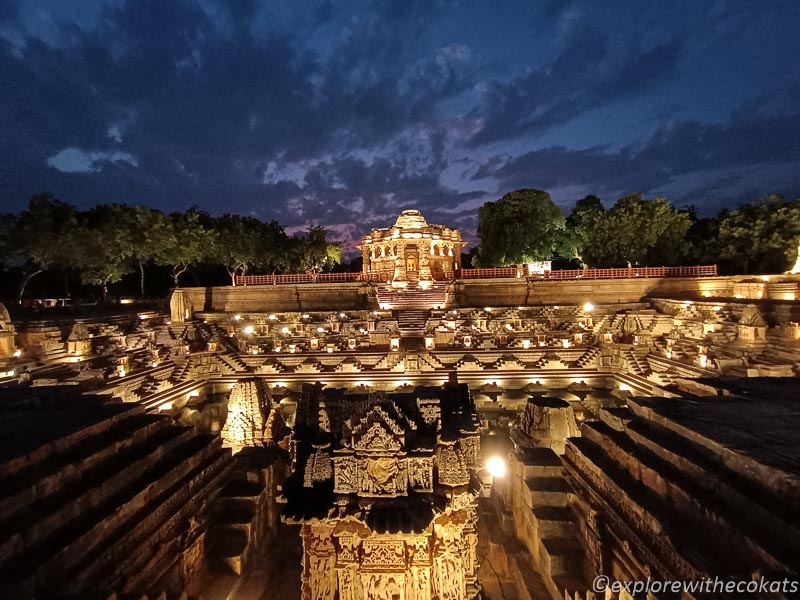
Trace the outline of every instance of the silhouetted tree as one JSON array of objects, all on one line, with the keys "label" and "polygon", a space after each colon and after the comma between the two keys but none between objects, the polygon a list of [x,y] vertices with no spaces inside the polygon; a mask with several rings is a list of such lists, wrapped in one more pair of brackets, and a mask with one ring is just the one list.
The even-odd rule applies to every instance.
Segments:
[{"label": "silhouetted tree", "polygon": [[125,274],[131,271],[135,232],[126,225],[130,212],[127,206],[111,204],[98,206],[84,213],[80,213],[80,225],[72,231],[73,239],[70,244],[75,250],[73,256],[74,266],[79,272],[82,283],[89,285],[96,285],[100,287],[103,301],[107,298],[108,284],[118,281]]},{"label": "silhouetted tree", "polygon": [[599,198],[593,195],[589,195],[577,201],[575,206],[566,220],[565,228],[558,244],[557,248],[562,257],[584,263],[583,256],[585,248],[589,242],[591,230],[594,220],[604,212],[604,208]]},{"label": "silhouetted tree", "polygon": [[59,200],[49,193],[41,193],[31,198],[27,209],[20,214],[12,235],[13,245],[23,263],[23,272],[17,295],[17,302],[20,303],[26,287],[32,278],[42,272],[60,264],[67,264],[69,260],[68,244],[77,222],[76,213],[74,207]]}]

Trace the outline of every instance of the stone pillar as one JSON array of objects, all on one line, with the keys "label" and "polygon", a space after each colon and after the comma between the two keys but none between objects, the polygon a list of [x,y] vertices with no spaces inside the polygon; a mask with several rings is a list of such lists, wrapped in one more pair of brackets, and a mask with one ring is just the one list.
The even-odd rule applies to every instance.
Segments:
[{"label": "stone pillar", "polygon": [[406,269],[405,244],[399,244],[398,251],[398,256],[395,257],[395,263],[394,272],[392,280],[392,287],[406,287],[408,283],[406,273]]},{"label": "stone pillar", "polygon": [[370,256],[370,252],[366,243],[362,247],[362,272],[365,276],[372,272],[372,268]]}]

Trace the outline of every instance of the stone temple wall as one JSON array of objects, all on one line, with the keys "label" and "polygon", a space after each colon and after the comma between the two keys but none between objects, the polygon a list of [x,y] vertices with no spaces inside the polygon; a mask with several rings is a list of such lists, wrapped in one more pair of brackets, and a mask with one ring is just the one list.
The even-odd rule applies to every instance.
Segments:
[{"label": "stone temple wall", "polygon": [[[507,306],[535,306],[552,304],[579,305],[587,301],[596,304],[636,303],[650,297],[690,299],[717,298],[740,298],[784,300],[799,296],[800,278],[789,276],[772,276],[775,281],[752,277],[725,277],[679,278],[643,278],[557,281],[531,280],[512,278],[457,280],[452,287],[454,306],[461,307]],[[374,287],[366,283],[352,283],[199,287],[182,288],[193,312],[263,312],[372,310],[379,307]]]},{"label": "stone temple wall", "polygon": [[188,299],[194,312],[275,312],[339,310],[360,310],[378,308],[374,289],[366,283],[313,283],[311,284],[201,287],[181,288]]}]

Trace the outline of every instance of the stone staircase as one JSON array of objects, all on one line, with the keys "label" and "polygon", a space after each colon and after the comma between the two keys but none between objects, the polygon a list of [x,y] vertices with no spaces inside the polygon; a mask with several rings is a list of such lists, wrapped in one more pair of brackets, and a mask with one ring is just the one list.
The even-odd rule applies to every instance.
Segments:
[{"label": "stone staircase", "polygon": [[88,423],[69,434],[49,442],[25,456],[0,464],[0,597],[48,597],[54,593],[79,596],[88,590],[129,591],[158,597],[160,584],[176,566],[181,527],[195,518],[199,525],[206,517],[203,507],[212,505],[230,463],[230,452],[222,448],[219,436],[198,434],[193,428],[177,426],[167,417],[144,413],[144,407],[125,405],[93,406],[94,414]]},{"label": "stone staircase", "polygon": [[445,308],[447,282],[433,282],[429,289],[424,290],[418,287],[410,287],[403,289],[396,289],[389,286],[376,286],[376,294],[380,307],[394,310],[423,309]]},{"label": "stone staircase", "polygon": [[264,487],[260,482],[241,478],[230,482],[223,488],[215,508],[214,524],[211,532],[212,540],[211,555],[213,568],[223,573],[228,571],[241,576],[243,565],[247,563],[249,543],[254,536],[254,524]]},{"label": "stone staircase", "polygon": [[518,485],[523,486],[520,496],[525,502],[514,506],[517,534],[530,553],[553,597],[564,597],[564,593],[584,592],[587,588],[583,579],[584,569],[584,553],[578,537],[577,521],[574,513],[567,503],[571,489],[564,477],[561,459],[551,448],[537,447],[516,455],[514,462],[514,475],[520,479]]},{"label": "stone staircase", "polygon": [[640,376],[645,377],[650,373],[651,369],[647,359],[647,355],[649,352],[645,347],[642,351],[636,348],[630,348],[624,354],[630,371],[635,374]]},{"label": "stone staircase", "polygon": [[431,310],[396,310],[392,312],[394,317],[397,320],[399,332],[401,337],[420,337],[424,335],[426,330],[427,322],[431,315]]}]

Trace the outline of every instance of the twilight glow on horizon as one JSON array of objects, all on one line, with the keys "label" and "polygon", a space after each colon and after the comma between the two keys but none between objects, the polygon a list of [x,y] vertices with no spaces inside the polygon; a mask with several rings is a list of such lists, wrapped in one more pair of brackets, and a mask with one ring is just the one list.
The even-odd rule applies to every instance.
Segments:
[{"label": "twilight glow on horizon", "polygon": [[479,205],[523,186],[547,190],[566,212],[577,199],[592,192],[608,205],[628,192],[667,197],[677,206],[694,205],[705,215],[771,193],[800,196],[800,2],[699,1],[649,2],[575,0],[472,2],[452,0],[368,1],[63,0],[0,0],[0,155],[0,211],[18,211],[35,192],[47,191],[83,209],[99,202],[142,203],[168,211],[196,206],[213,214],[233,212],[280,220],[290,230],[320,223],[349,245],[373,228],[389,226],[403,208],[419,208],[430,222],[458,227],[473,242]]}]

